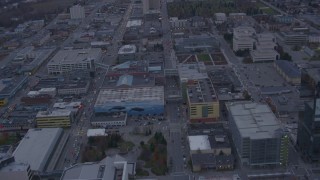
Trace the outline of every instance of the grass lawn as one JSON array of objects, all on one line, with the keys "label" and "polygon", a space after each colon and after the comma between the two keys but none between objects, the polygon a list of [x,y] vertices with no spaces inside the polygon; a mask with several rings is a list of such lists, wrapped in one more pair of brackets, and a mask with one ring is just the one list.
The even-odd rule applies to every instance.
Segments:
[{"label": "grass lawn", "polygon": [[203,62],[207,61],[210,61],[211,63],[211,59],[209,55],[210,54],[201,54],[197,55],[197,56],[200,61],[205,61]]},{"label": "grass lawn", "polygon": [[143,160],[145,163],[144,167],[147,168],[151,168],[151,172],[155,174],[156,175],[165,175],[167,171],[167,143],[162,134],[163,133],[156,133],[148,142],[148,143],[143,146],[142,149],[139,159]]},{"label": "grass lawn", "polygon": [[133,145],[135,144],[129,141],[123,141],[118,144],[120,145],[118,145],[120,150],[123,151],[127,151],[128,152],[132,150],[135,145]]},{"label": "grass lawn", "polygon": [[136,170],[136,175],[139,176],[149,176],[149,172],[140,168],[139,168],[137,169]]},{"label": "grass lawn", "polygon": [[269,15],[273,15],[280,14],[278,12],[274,10],[270,7],[261,2],[257,2],[256,5],[259,9],[260,8],[263,12],[264,13]]}]

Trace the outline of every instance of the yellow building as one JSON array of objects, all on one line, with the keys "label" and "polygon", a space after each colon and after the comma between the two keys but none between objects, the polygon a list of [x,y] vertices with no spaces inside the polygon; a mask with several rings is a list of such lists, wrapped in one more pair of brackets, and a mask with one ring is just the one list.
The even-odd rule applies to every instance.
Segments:
[{"label": "yellow building", "polygon": [[55,111],[48,112],[50,111],[39,111],[36,117],[36,121],[38,129],[39,128],[48,128],[65,127],[63,128],[69,127],[71,126],[71,122],[73,118],[72,111],[66,110],[55,110]]},{"label": "yellow building", "polygon": [[295,85],[300,85],[301,83],[301,73],[298,67],[296,66],[291,62],[284,60],[278,60],[274,62],[274,66],[275,68],[282,77],[289,83]]},{"label": "yellow building", "polygon": [[3,106],[5,106],[7,103],[7,99],[6,98],[2,98],[1,100],[0,98],[0,107]]},{"label": "yellow building", "polygon": [[214,122],[218,120],[220,115],[219,110],[219,102],[212,84],[209,78],[205,78],[207,79],[199,80],[193,80],[188,82],[186,91],[187,91],[188,104],[189,108],[189,118],[191,123],[203,123],[201,122],[207,123]]}]

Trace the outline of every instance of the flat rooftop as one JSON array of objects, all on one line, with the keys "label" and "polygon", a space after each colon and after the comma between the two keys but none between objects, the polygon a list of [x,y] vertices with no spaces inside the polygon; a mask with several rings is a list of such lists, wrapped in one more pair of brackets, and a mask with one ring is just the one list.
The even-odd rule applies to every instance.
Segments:
[{"label": "flat rooftop", "polygon": [[187,85],[187,95],[190,103],[195,103],[210,102],[217,101],[217,96],[214,88],[209,78],[206,79],[193,81],[194,82],[189,82]]},{"label": "flat rooftop", "polygon": [[113,112],[111,113],[95,113],[95,115],[91,120],[91,122],[103,122],[120,121],[126,121],[127,119],[127,113],[123,112]]},{"label": "flat rooftop", "polygon": [[240,133],[241,137],[247,137],[253,139],[259,139],[274,138],[277,130],[281,128],[280,124],[278,120],[271,110],[269,106],[266,104],[257,103],[249,101],[243,101],[241,102],[231,102],[226,104],[227,108],[231,115],[236,126]]},{"label": "flat rooftop", "polygon": [[164,87],[162,86],[156,86],[152,87],[138,87],[128,88],[108,89],[101,89],[98,96],[95,106],[100,106],[106,104],[104,103],[108,103],[123,102],[121,103],[130,102],[134,102],[151,101],[151,102],[155,101],[159,101],[164,102]]},{"label": "flat rooftop", "polygon": [[118,52],[119,55],[126,54],[136,53],[137,49],[135,45],[131,44],[129,45],[125,45],[121,47],[120,48]]},{"label": "flat rooftop", "polygon": [[48,64],[48,65],[65,64],[74,64],[88,61],[92,60],[96,60],[95,61],[99,59],[102,52],[100,48],[93,48],[89,49],[85,49],[67,50],[61,50],[52,58]]},{"label": "flat rooftop", "polygon": [[126,25],[127,28],[141,26],[142,24],[142,20],[129,20]]},{"label": "flat rooftop", "polygon": [[39,111],[36,116],[36,118],[49,117],[54,117],[69,116],[71,115],[72,111],[68,110],[55,110],[51,111]]},{"label": "flat rooftop", "polygon": [[54,108],[64,109],[67,108],[78,108],[80,107],[82,103],[80,102],[58,102],[54,104],[53,107]]},{"label": "flat rooftop", "polygon": [[301,78],[301,73],[298,67],[296,66],[291,62],[284,60],[278,60],[274,62],[281,70],[283,72],[289,77],[292,78]]},{"label": "flat rooftop", "polygon": [[202,150],[210,150],[211,148],[209,140],[208,135],[198,135],[194,136],[188,136],[188,138],[190,149],[191,151]]},{"label": "flat rooftop", "polygon": [[14,152],[13,153],[14,158],[17,163],[25,163],[30,164],[30,166],[31,170],[38,171],[43,171],[45,167],[45,166],[48,162],[54,148],[58,142],[59,138],[63,132],[64,131],[60,128],[44,128],[40,129],[29,129],[27,133],[20,142],[18,146]]},{"label": "flat rooftop", "polygon": [[88,129],[87,132],[87,137],[103,136],[107,136],[109,134],[107,134],[105,129]]},{"label": "flat rooftop", "polygon": [[207,71],[206,73],[206,68],[203,62],[198,62],[200,63],[184,64],[179,64],[178,67],[178,74],[179,72],[180,81],[195,80],[201,79],[205,79],[208,78]]},{"label": "flat rooftop", "polygon": [[125,169],[127,170],[128,174],[132,174],[134,166],[130,166],[130,163],[127,163],[126,159],[118,155],[111,157],[107,157],[99,162],[92,162],[80,164],[77,164],[65,170],[61,178],[61,180],[66,180],[85,179],[110,180],[114,180],[117,174],[118,175],[122,177]]}]

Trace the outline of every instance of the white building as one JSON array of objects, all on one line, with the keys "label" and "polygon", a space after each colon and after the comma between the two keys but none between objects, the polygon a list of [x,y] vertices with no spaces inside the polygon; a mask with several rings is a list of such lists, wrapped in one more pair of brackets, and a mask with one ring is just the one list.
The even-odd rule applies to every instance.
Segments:
[{"label": "white building", "polygon": [[92,162],[80,164],[77,164],[66,169],[65,170],[62,175],[61,180],[71,180],[80,179],[85,180],[91,179],[112,180],[116,179],[123,180],[128,180],[130,176],[134,176],[135,174],[135,163],[130,163],[124,158],[118,155],[116,155],[112,157],[109,156],[99,162]]},{"label": "white building", "polygon": [[120,48],[118,52],[118,54],[119,62],[122,63],[128,61],[134,61],[135,59],[135,55],[137,51],[137,49],[135,45],[131,44],[129,45],[125,45],[121,47]]},{"label": "white building", "polygon": [[108,134],[106,133],[106,129],[102,128],[104,129],[88,129],[87,132],[87,137],[92,137],[103,136],[107,136]]},{"label": "white building", "polygon": [[308,38],[308,42],[311,43],[320,43],[320,35],[314,34],[313,35],[309,35]]},{"label": "white building", "polygon": [[142,0],[143,6],[143,14],[148,14],[154,12],[159,12],[160,10],[160,5],[161,7],[160,0]]},{"label": "white building", "polygon": [[55,97],[57,93],[57,92],[56,88],[42,88],[38,91],[40,95],[41,94],[46,94],[52,96],[50,97]]},{"label": "white building", "polygon": [[274,35],[270,33],[261,33],[263,34],[258,34],[253,37],[255,40],[254,45],[254,49],[250,52],[253,62],[270,61],[274,61],[280,58],[280,57],[279,53],[275,50],[277,46],[276,41],[276,39]]},{"label": "white building", "polygon": [[16,149],[13,153],[14,158],[17,163],[22,163],[29,164],[32,171],[38,171],[40,172],[45,170],[46,165],[50,162],[50,158],[52,154],[62,135],[63,131],[61,128],[44,128],[42,129],[29,129],[27,133],[21,141]]},{"label": "white building", "polygon": [[58,102],[54,104],[53,107],[53,108],[58,109],[62,109],[69,110],[75,114],[76,114],[81,107],[82,107],[82,103],[80,102]]},{"label": "white building", "polygon": [[225,13],[215,13],[215,24],[221,24],[227,21],[227,18]]},{"label": "white building", "polygon": [[95,61],[99,61],[102,55],[102,53],[101,49],[97,48],[91,48],[93,49],[88,49],[66,50],[60,50],[50,61],[47,65],[48,73],[51,74],[61,74],[69,72],[75,70],[93,70]]},{"label": "white building", "polygon": [[170,26],[173,28],[186,28],[189,24],[189,23],[187,19],[178,19],[178,17],[171,17],[169,21],[170,22]]},{"label": "white building", "polygon": [[235,51],[249,49],[250,51],[254,48],[253,47],[255,41],[252,37],[255,33],[256,35],[255,29],[251,27],[247,27],[242,26],[235,28],[234,27],[233,34],[233,50]]},{"label": "white building", "polygon": [[85,18],[85,12],[84,7],[83,7],[79,5],[75,5],[71,7],[70,10],[70,15],[71,19],[81,19]]}]

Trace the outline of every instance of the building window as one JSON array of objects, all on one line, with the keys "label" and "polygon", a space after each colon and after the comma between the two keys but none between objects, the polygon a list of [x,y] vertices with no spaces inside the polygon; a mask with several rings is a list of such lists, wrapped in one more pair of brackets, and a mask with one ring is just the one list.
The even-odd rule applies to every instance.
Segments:
[{"label": "building window", "polygon": [[202,106],[202,117],[208,117],[208,106]]}]

